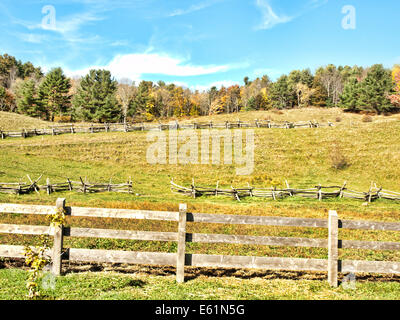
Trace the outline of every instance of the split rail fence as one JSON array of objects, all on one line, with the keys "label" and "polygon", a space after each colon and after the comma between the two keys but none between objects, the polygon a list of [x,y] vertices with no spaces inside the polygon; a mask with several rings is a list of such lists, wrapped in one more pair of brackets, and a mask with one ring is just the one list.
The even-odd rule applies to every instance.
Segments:
[{"label": "split rail fence", "polygon": [[277,123],[267,120],[257,120],[253,122],[248,122],[238,121],[232,122],[228,121],[219,123],[211,122],[204,122],[182,123],[176,122],[169,124],[152,124],[136,123],[132,124],[116,123],[94,124],[87,126],[78,126],[70,125],[54,126],[50,128],[36,129],[25,129],[18,131],[4,131],[0,130],[0,136],[2,139],[16,137],[28,138],[29,137],[45,135],[52,135],[52,136],[64,134],[87,133],[110,132],[127,132],[140,131],[161,130],[194,129],[215,129],[250,128],[279,128],[283,129],[304,128],[309,128],[328,127],[333,126],[333,123],[321,124],[315,121],[307,121],[294,123],[286,121]]},{"label": "split rail fence", "polygon": [[[339,228],[346,229],[394,231],[400,231],[400,223],[341,220],[335,211],[330,211],[328,219],[319,219],[205,214],[188,212],[186,204],[181,204],[178,212],[72,207],[66,207],[64,199],[58,199],[55,206],[45,206],[10,204],[0,204],[0,213],[14,213],[44,215],[51,214],[58,208],[63,208],[68,216],[106,218],[162,220],[178,222],[177,232],[154,232],[66,227],[62,226],[55,228],[43,226],[0,224],[0,233],[38,235],[47,234],[54,237],[54,246],[48,254],[52,257],[52,273],[59,276],[62,272],[62,261],[68,261],[92,263],[112,263],[175,266],[177,283],[184,282],[184,266],[215,268],[247,268],[275,270],[327,272],[329,284],[334,287],[338,286],[338,273],[363,273],[400,274],[400,262],[376,261],[338,260],[338,249],[400,250],[400,242],[389,242],[338,240]],[[196,254],[186,254],[186,246],[187,242],[210,243],[220,243],[276,246],[328,248],[328,259],[312,259],[248,256],[239,256]],[[186,232],[187,222],[224,224],[316,228],[328,228],[328,239],[297,238],[291,237],[269,237],[215,234],[190,234]],[[123,239],[150,241],[173,241],[178,243],[177,253],[135,252],[129,251],[68,248],[63,247],[63,237],[81,237]],[[13,258],[24,258],[24,246],[1,244],[0,249],[0,257]]]},{"label": "split rail fence", "polygon": [[38,183],[42,176],[33,181],[27,174],[30,183],[20,182],[22,183],[10,183],[6,182],[4,183],[0,182],[0,193],[16,194],[19,195],[35,192],[39,193],[39,190],[46,190],[47,194],[50,194],[56,192],[75,191],[85,193],[115,192],[133,194],[133,184],[130,177],[128,183],[116,184],[112,184],[112,179],[107,183],[94,183],[88,182],[80,177],[80,181],[71,181],[68,177],[66,182],[55,183],[51,183],[49,178],[46,179],[46,185],[40,185]]},{"label": "split rail fence", "polygon": [[347,188],[347,181],[341,186],[324,186],[320,185],[312,187],[312,188],[300,189],[291,188],[286,180],[286,184],[287,188],[281,189],[276,187],[266,188],[255,188],[248,185],[247,187],[235,188],[231,185],[231,189],[220,189],[218,182],[215,188],[199,187],[192,183],[190,187],[185,187],[177,184],[172,180],[170,184],[171,191],[178,194],[181,194],[195,198],[203,196],[215,196],[224,195],[229,196],[238,201],[245,197],[266,198],[276,200],[291,197],[295,197],[312,198],[320,200],[334,198],[348,198],[372,202],[378,199],[385,199],[389,200],[400,201],[400,193],[379,188],[374,183],[367,193],[353,190]]}]

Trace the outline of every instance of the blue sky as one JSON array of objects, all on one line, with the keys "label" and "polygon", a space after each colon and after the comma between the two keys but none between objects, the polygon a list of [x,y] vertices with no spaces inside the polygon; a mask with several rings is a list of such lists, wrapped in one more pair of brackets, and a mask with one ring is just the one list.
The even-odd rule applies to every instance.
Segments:
[{"label": "blue sky", "polygon": [[[24,61],[31,61],[47,70],[60,65],[69,76],[83,75],[91,68],[108,68],[116,79],[129,78],[136,81],[145,80],[172,82],[196,89],[202,89],[215,85],[242,83],[245,76],[253,78],[267,74],[273,79],[294,69],[309,68],[313,71],[319,66],[331,63],[366,66],[381,63],[388,67],[400,62],[400,42],[396,31],[400,29],[400,1],[395,0],[211,0],[53,0],[0,0],[0,53],[8,53]],[[355,7],[356,29],[344,29],[341,22],[348,14],[341,11],[346,4]],[[51,17],[48,5],[55,9],[55,24],[51,24]]]}]

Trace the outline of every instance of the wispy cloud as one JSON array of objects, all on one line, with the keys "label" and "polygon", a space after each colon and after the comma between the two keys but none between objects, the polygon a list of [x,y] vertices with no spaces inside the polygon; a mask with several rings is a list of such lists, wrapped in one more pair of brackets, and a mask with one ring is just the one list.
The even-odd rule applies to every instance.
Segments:
[{"label": "wispy cloud", "polygon": [[306,6],[306,8],[310,9],[314,9],[319,7],[328,3],[329,0],[309,0],[309,2]]},{"label": "wispy cloud", "polygon": [[278,14],[274,11],[271,4],[271,0],[256,0],[256,6],[261,10],[262,16],[262,23],[255,27],[256,30],[263,30],[270,29],[274,27],[279,24],[282,24],[290,22],[296,18],[306,13],[307,11],[315,9],[324,5],[329,2],[326,0],[309,0],[295,15]]},{"label": "wispy cloud", "polygon": [[274,27],[275,25],[289,22],[294,18],[289,16],[276,14],[272,8],[269,0],[256,0],[256,4],[259,9],[261,10],[262,14],[262,23],[255,28],[258,29],[270,29]]},{"label": "wispy cloud", "polygon": [[24,42],[32,43],[34,44],[38,44],[42,43],[47,40],[48,40],[48,38],[47,36],[42,34],[24,33],[15,33],[14,35],[19,39]]},{"label": "wispy cloud", "polygon": [[104,18],[96,16],[93,12],[85,12],[83,13],[79,13],[65,17],[61,18],[57,17],[55,25],[51,27],[49,26],[42,25],[42,23],[33,23],[29,21],[13,18],[12,21],[13,23],[21,25],[30,30],[37,30],[35,29],[47,30],[57,32],[63,34],[69,34],[77,31],[84,25],[91,23],[91,22],[104,20]]},{"label": "wispy cloud", "polygon": [[104,20],[104,18],[98,16],[91,12],[85,12],[66,17],[60,20],[58,18],[55,27],[52,31],[58,32],[64,35],[69,34],[76,32],[83,26],[89,24],[93,22]]},{"label": "wispy cloud", "polygon": [[198,11],[209,7],[219,2],[224,1],[222,0],[207,0],[209,1],[204,1],[193,5],[188,8],[184,9],[177,9],[172,12],[173,13],[168,14],[169,17],[179,16],[184,15]]}]

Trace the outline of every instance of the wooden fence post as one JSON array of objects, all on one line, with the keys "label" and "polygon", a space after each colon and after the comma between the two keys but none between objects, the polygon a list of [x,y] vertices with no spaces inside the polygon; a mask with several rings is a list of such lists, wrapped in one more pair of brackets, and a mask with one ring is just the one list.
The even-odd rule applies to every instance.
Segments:
[{"label": "wooden fence post", "polygon": [[52,188],[50,183],[50,179],[48,177],[46,180],[46,185],[47,193],[49,196],[52,192]]},{"label": "wooden fence post", "polygon": [[177,261],[176,280],[179,284],[184,282],[184,275],[185,257],[186,235],[187,208],[187,204],[180,204],[179,207],[179,217],[178,236],[178,240]]},{"label": "wooden fence post", "polygon": [[[52,271],[53,275],[58,276],[61,274],[62,266],[62,257],[61,257],[63,245],[63,225],[54,228],[54,241],[52,253]],[[67,201],[63,198],[59,198],[56,202],[56,206],[57,210],[61,209],[65,210],[65,201]]]},{"label": "wooden fence post", "polygon": [[328,239],[328,281],[331,287],[338,287],[338,216],[336,211],[331,210],[329,213],[328,230],[329,234]]}]

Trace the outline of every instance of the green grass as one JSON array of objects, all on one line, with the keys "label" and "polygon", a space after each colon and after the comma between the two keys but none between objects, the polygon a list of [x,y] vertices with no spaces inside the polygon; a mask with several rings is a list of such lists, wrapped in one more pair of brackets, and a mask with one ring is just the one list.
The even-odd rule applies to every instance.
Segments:
[{"label": "green grass", "polygon": [[[140,273],[125,274],[114,272],[84,272],[80,273],[72,273],[57,278],[54,289],[42,289],[43,299],[60,300],[193,300],[276,300],[284,299],[303,300],[309,299],[318,300],[340,300],[355,299],[368,300],[373,299],[398,300],[400,296],[400,281],[367,281],[361,280],[357,281],[355,289],[347,289],[342,286],[334,289],[329,287],[327,281],[322,279],[316,280],[281,278],[270,279],[270,275],[254,276],[249,279],[229,276],[213,277],[201,275],[193,278],[183,284],[177,284],[173,275],[166,275],[162,276]],[[25,282],[27,278],[27,272],[23,270],[11,269],[2,269],[0,273],[0,300],[21,300],[26,298]]]}]

